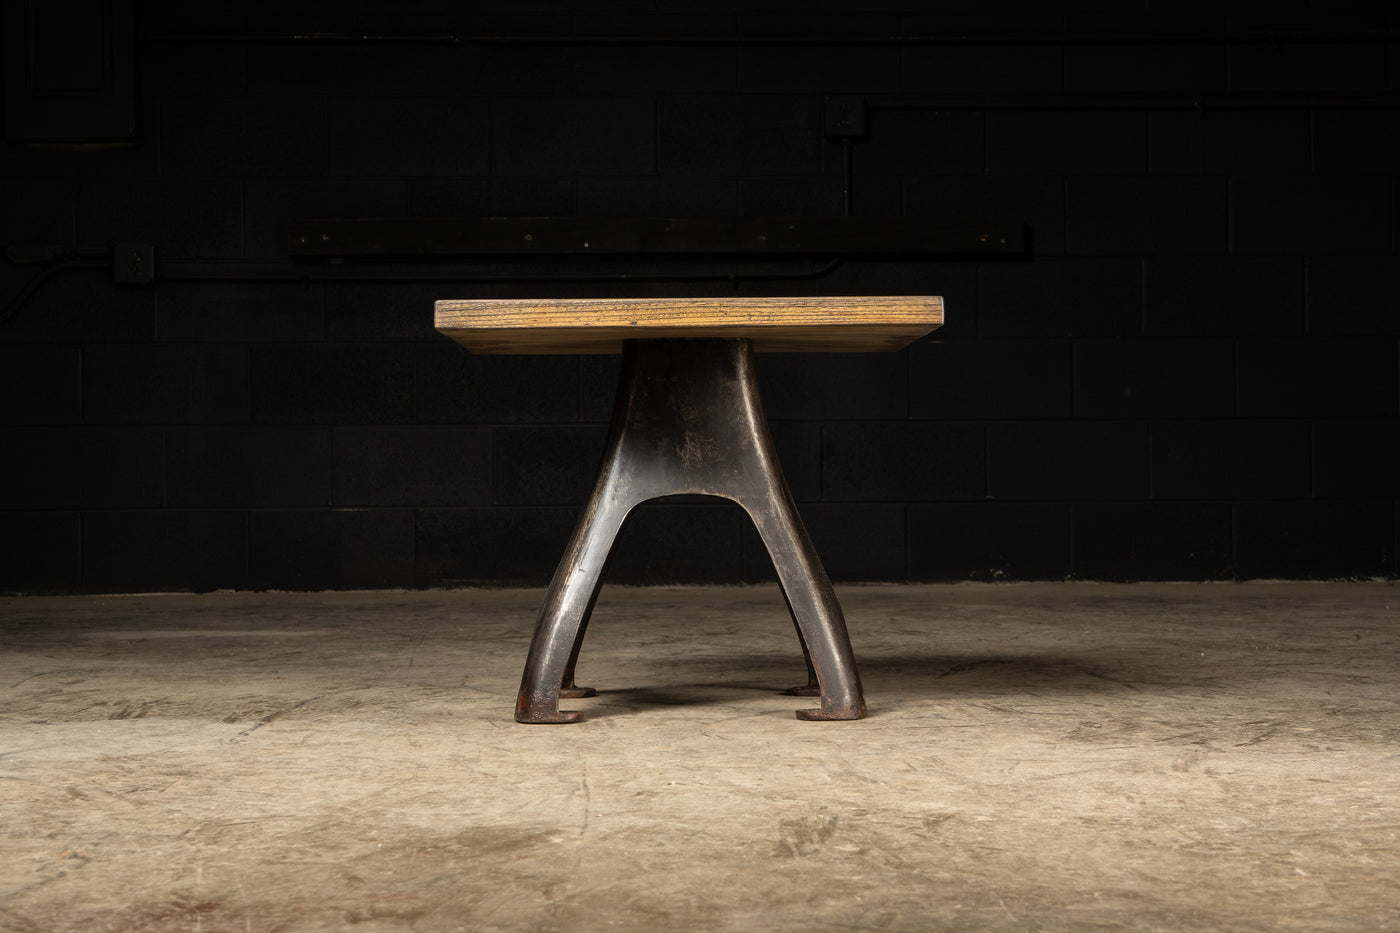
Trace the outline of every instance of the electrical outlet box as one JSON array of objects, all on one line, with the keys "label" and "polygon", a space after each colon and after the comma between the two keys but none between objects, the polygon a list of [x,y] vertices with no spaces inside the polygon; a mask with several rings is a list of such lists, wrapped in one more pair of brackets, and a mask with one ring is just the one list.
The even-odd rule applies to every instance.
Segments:
[{"label": "electrical outlet box", "polygon": [[118,242],[113,245],[112,259],[114,282],[121,284],[154,284],[156,267],[155,245],[149,242]]},{"label": "electrical outlet box", "polygon": [[867,111],[864,97],[858,96],[844,95],[827,97],[825,103],[823,130],[826,138],[854,138],[866,136]]}]

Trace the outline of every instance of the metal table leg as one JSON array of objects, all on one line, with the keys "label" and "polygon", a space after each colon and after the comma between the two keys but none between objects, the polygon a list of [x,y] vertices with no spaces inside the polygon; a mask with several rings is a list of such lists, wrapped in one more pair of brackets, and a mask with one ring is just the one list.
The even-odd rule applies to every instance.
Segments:
[{"label": "metal table leg", "polygon": [[821,696],[820,708],[796,710],[799,720],[846,720],[863,718],[866,708],[842,612],[831,584],[804,529],[778,463],[755,384],[751,341],[745,339],[627,340],[608,443],[595,487],[546,594],[528,656],[514,717],[525,724],[578,722],[582,713],[558,710],[559,697],[592,696],[593,690],[573,684],[579,650],[616,538],[631,510],[644,501],[674,494],[703,494],[733,499],[749,514],[770,554],[807,660],[809,684],[787,691],[798,696]]}]

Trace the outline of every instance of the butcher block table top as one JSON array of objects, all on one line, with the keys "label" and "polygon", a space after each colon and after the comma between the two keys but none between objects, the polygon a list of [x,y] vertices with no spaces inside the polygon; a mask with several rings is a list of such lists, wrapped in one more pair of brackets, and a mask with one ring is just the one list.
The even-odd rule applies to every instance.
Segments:
[{"label": "butcher block table top", "polygon": [[750,338],[755,352],[859,352],[896,351],[943,324],[943,299],[937,296],[857,297],[807,297],[707,297],[703,298],[438,300],[435,305],[435,328],[473,352],[485,354],[604,354],[621,352],[624,340],[670,338]]}]

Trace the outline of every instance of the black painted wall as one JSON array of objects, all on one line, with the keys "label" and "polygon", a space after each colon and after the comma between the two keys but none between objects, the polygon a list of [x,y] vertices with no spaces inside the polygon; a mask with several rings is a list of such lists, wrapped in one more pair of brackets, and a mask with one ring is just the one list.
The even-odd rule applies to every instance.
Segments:
[{"label": "black painted wall", "polygon": [[[544,582],[561,552],[602,446],[616,359],[471,357],[431,330],[434,297],[687,294],[943,294],[948,326],[900,355],[761,356],[763,391],[791,485],[829,570],[837,580],[1329,578],[1395,576],[1400,465],[1396,221],[1396,20],[1285,0],[1170,17],[1150,5],[948,4],[940,15],[911,3],[772,0],[686,12],[672,3],[614,0],[575,13],[551,3],[396,5],[325,4],[322,12],[138,3],[139,145],[124,148],[40,149],[7,142],[1,155],[6,245],[155,241],[165,279],[154,286],[118,286],[101,266],[55,273],[0,329],[0,589],[29,591],[432,586],[465,581]],[[823,98],[839,93],[870,99],[869,137],[851,144],[851,207],[858,217],[1012,215],[1032,225],[1033,255],[1022,261],[849,261],[821,279],[749,280],[753,262],[650,261],[647,272],[735,272],[731,281],[622,283],[171,281],[285,269],[288,218],[432,215],[839,215],[844,211],[843,144],[823,138]],[[629,526],[612,581],[763,580],[771,571],[741,512],[727,504],[676,502],[645,507]],[[246,36],[313,32],[518,37],[510,44],[267,42]],[[577,264],[459,265],[454,276],[579,272]],[[0,295],[13,296],[41,266],[0,263]],[[588,274],[637,271],[636,262],[590,265]],[[652,36],[633,45],[590,42],[587,36]],[[816,269],[807,262],[763,266],[778,273]],[[771,41],[685,44],[682,37]]]}]

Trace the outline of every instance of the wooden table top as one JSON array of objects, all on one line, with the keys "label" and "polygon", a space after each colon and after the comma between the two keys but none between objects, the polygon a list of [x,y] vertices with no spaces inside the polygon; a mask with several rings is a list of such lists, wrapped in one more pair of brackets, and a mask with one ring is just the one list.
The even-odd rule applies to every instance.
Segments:
[{"label": "wooden table top", "polygon": [[862,352],[898,350],[943,324],[942,297],[810,297],[710,298],[440,300],[435,305],[435,329],[478,354],[601,354],[621,352],[624,339],[728,337],[753,339],[756,352]]}]

